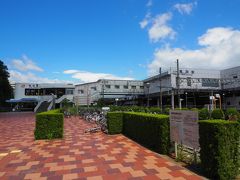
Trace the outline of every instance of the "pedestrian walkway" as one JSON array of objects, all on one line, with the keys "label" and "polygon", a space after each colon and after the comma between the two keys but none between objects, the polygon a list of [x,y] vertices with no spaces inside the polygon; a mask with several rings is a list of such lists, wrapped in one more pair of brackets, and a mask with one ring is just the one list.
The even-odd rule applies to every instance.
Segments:
[{"label": "pedestrian walkway", "polygon": [[83,120],[76,117],[66,118],[64,124],[65,134],[63,140],[46,140],[34,141],[33,134],[35,124],[34,113],[0,113],[0,179],[72,179],[95,180],[107,179],[112,180],[122,180],[127,179],[131,180],[138,179],[147,179],[151,180],[156,179],[186,179],[193,180],[202,178],[181,167],[174,162],[143,147],[122,135],[107,135],[100,132],[92,134],[83,133],[85,129],[92,126]]}]

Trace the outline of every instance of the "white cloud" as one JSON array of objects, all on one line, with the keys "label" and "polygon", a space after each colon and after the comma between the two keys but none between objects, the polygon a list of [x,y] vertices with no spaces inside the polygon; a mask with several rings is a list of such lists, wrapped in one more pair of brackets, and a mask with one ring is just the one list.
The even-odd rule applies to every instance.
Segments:
[{"label": "white cloud", "polygon": [[14,70],[9,70],[10,76],[10,82],[13,83],[17,82],[20,83],[20,82],[23,83],[73,83],[70,81],[68,81],[56,79],[52,79],[40,77],[33,73],[29,72],[24,72],[24,73]]},{"label": "white cloud", "polygon": [[78,79],[82,82],[86,83],[87,82],[92,82],[96,81],[100,79],[108,79],[125,80],[131,80],[134,78],[128,77],[122,77],[116,76],[112,74],[100,73],[96,73],[84,71],[74,70],[66,70],[62,73],[67,74],[71,74],[72,78]]},{"label": "white cloud", "polygon": [[153,0],[148,0],[147,4],[146,5],[147,7],[151,7],[153,4]]},{"label": "white cloud", "polygon": [[222,69],[234,66],[240,66],[240,51],[238,47],[240,47],[240,30],[229,28],[219,27],[215,27],[217,28],[208,29],[207,32],[198,38],[198,44],[200,48],[194,50],[190,49],[174,48],[167,46],[156,50],[154,54],[154,58],[152,62],[148,66],[149,75],[153,75],[157,72],[159,67],[168,68],[172,67],[176,67],[175,63],[176,59],[180,60],[180,67],[203,68]]},{"label": "white cloud", "polygon": [[176,33],[168,24],[168,23],[172,18],[172,14],[170,13],[165,13],[163,14],[157,15],[153,20],[152,26],[150,27],[148,31],[149,37],[152,42],[158,42],[160,40],[167,38],[173,39],[174,38]]},{"label": "white cloud", "polygon": [[139,23],[141,28],[144,29],[151,21],[151,14],[149,13],[147,13],[142,21]]},{"label": "white cloud", "polygon": [[174,5],[174,8],[181,14],[190,14],[192,11],[193,7],[197,5],[197,2],[192,2],[194,3],[185,3],[187,4],[181,3],[183,4],[179,3]]},{"label": "white cloud", "polygon": [[26,71],[30,70],[42,72],[44,70],[38,66],[30,59],[25,55],[23,55],[21,59],[13,59],[12,62],[13,66],[17,69],[21,71]]}]

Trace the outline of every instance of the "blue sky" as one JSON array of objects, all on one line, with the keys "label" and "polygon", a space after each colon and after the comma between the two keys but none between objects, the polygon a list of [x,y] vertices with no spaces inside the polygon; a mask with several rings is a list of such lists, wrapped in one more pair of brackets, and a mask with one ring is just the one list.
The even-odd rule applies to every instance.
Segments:
[{"label": "blue sky", "polygon": [[0,58],[8,65],[12,82],[72,82],[77,83],[93,81],[99,78],[128,79],[143,79],[156,73],[160,66],[166,69],[175,66],[175,60],[179,57],[182,67],[192,67],[220,69],[239,65],[240,49],[235,47],[240,45],[240,26],[239,21],[240,13],[238,9],[240,5],[240,0],[188,0],[182,1],[170,0],[56,0],[0,0],[0,7]]}]

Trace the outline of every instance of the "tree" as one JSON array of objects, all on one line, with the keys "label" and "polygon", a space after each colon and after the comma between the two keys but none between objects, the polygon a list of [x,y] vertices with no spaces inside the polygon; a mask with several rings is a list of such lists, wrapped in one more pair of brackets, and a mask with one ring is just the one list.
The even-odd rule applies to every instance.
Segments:
[{"label": "tree", "polygon": [[9,82],[8,77],[9,79],[9,74],[7,66],[3,63],[4,62],[0,60],[0,107],[2,107],[6,106],[6,100],[11,98],[12,96],[12,88]]}]

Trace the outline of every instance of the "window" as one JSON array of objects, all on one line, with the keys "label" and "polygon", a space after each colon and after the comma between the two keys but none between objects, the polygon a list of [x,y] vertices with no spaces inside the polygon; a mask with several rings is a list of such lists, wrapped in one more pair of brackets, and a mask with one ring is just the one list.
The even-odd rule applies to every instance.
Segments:
[{"label": "window", "polygon": [[25,95],[28,96],[37,96],[39,94],[39,90],[37,89],[25,89]]},{"label": "window", "polygon": [[188,69],[187,71],[186,69],[186,73],[189,73]]},{"label": "window", "polygon": [[115,89],[119,89],[121,87],[119,85],[115,85]]},{"label": "window", "polygon": [[128,86],[126,85],[123,86],[124,89],[128,89]]},{"label": "window", "polygon": [[193,74],[196,72],[192,71],[190,72]]},{"label": "window", "polygon": [[106,88],[109,89],[112,87],[109,85],[105,85]]},{"label": "window", "polygon": [[178,71],[181,73],[182,73],[182,70]]},{"label": "window", "polygon": [[207,78],[202,78],[202,86],[205,87],[219,87],[219,79]]},{"label": "window", "polygon": [[73,91],[75,90],[71,89],[66,89],[66,94],[69,95],[73,94]]},{"label": "window", "polygon": [[78,90],[78,94],[84,94],[84,90]]},{"label": "window", "polygon": [[144,89],[144,86],[140,86],[140,89]]},{"label": "window", "polygon": [[237,79],[239,77],[236,75],[232,77],[234,78],[232,79]]},{"label": "window", "polygon": [[96,91],[98,89],[95,87],[91,87],[92,90]]},{"label": "window", "polygon": [[136,89],[136,86],[131,86],[132,89]]}]

